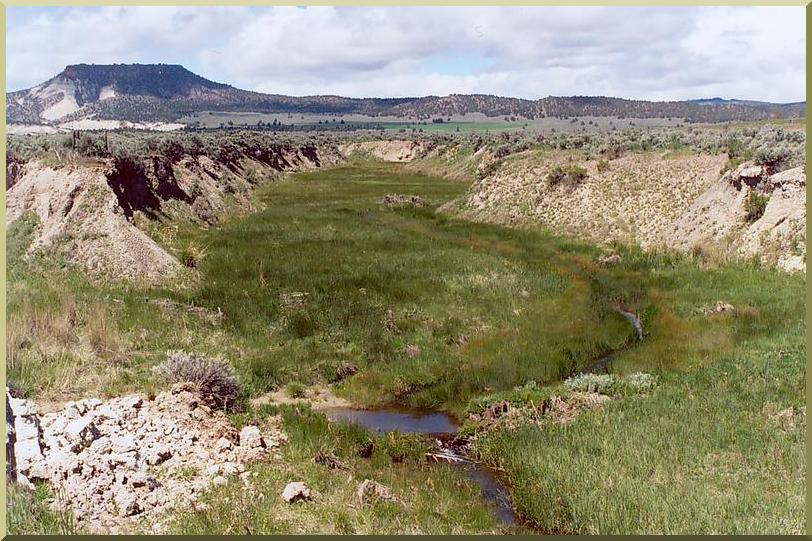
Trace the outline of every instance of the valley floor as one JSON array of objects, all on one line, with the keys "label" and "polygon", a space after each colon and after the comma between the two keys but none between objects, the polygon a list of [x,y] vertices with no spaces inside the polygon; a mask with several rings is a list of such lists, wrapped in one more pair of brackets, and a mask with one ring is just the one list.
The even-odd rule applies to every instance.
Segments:
[{"label": "valley floor", "polygon": [[[58,402],[79,397],[157,391],[161,385],[151,370],[172,349],[225,358],[235,366],[247,398],[282,389],[294,396],[309,388],[330,386],[337,395],[361,407],[397,406],[446,411],[463,421],[473,455],[501,472],[529,529],[554,533],[804,533],[805,277],[741,263],[701,269],[690,257],[615,246],[621,261],[602,264],[603,249],[542,231],[473,223],[435,210],[465,196],[467,185],[409,171],[400,164],[355,160],[341,167],[289,176],[256,191],[260,210],[204,230],[192,224],[172,223],[153,234],[168,250],[184,254],[189,269],[176,285],[157,286],[90,282],[53,261],[20,259],[36,222],[20,219],[9,228],[7,370],[9,381],[36,400]],[[235,481],[208,494],[208,509],[176,516],[167,526],[176,533],[477,533],[506,531],[471,483],[453,469],[425,465],[426,441],[407,435],[376,436],[353,426],[330,424],[320,412],[298,404],[251,406],[232,417],[237,425],[280,414],[289,438],[280,463],[254,465],[255,483],[264,499],[245,496]],[[540,405],[575,398],[561,383],[616,350],[610,370],[619,379],[640,372],[655,375],[657,385],[639,394],[615,386],[599,404],[558,422],[531,413]],[[45,498],[43,489],[33,496],[12,493],[9,524],[12,533],[58,531],[63,523],[42,510],[41,520],[32,519],[33,504],[20,504],[21,498]],[[397,501],[355,505],[355,485],[367,477],[391,486]],[[289,480],[306,480],[320,496],[313,502],[288,507],[277,498]],[[513,413],[508,422],[483,423],[483,410],[503,402]],[[639,314],[647,335],[641,343],[617,307]],[[318,452],[334,453],[348,469],[330,470],[312,460]],[[414,196],[417,203],[391,204],[392,194]],[[374,441],[372,458],[359,457],[358,448]],[[342,378],[345,365],[358,371]],[[732,309],[714,310],[720,300]]]}]

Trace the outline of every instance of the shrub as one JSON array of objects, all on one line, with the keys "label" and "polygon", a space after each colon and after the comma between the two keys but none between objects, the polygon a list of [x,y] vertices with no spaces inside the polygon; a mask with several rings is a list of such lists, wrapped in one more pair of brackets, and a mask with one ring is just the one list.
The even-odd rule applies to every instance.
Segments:
[{"label": "shrub", "polygon": [[547,175],[547,183],[549,187],[554,187],[562,184],[574,187],[580,184],[587,176],[587,171],[582,167],[575,165],[569,165],[565,167],[557,166]]},{"label": "shrub", "polygon": [[240,386],[232,366],[227,360],[192,355],[179,351],[168,352],[168,359],[154,368],[155,373],[160,377],[170,383],[190,382],[194,385],[201,396],[209,406],[217,409],[234,410],[238,403],[240,395]]},{"label": "shrub", "polygon": [[648,392],[656,386],[656,377],[647,373],[638,372],[630,375],[625,378],[626,383],[634,390],[638,393]]},{"label": "shrub", "polygon": [[789,153],[787,149],[783,147],[766,146],[760,148],[754,153],[753,158],[755,162],[760,165],[765,166],[768,170],[773,171],[777,170],[783,162],[789,158]]},{"label": "shrub", "polygon": [[600,172],[605,172],[609,170],[610,166],[609,167],[609,162],[606,160],[600,160],[597,164],[597,171]]},{"label": "shrub", "polygon": [[748,223],[753,223],[763,216],[769,199],[768,197],[751,191],[746,199],[744,208],[746,213],[745,218]]},{"label": "shrub", "polygon": [[568,378],[564,383],[566,387],[572,391],[581,392],[593,392],[603,394],[608,394],[616,382],[615,376],[607,374],[580,374],[576,376]]}]

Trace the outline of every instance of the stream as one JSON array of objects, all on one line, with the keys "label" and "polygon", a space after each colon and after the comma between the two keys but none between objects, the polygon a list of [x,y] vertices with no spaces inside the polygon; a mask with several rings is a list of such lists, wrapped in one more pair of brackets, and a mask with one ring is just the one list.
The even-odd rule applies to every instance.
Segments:
[{"label": "stream", "polygon": [[[502,524],[510,526],[516,525],[520,520],[511,502],[508,488],[500,481],[495,471],[471,459],[454,446],[454,442],[459,426],[453,418],[445,413],[428,411],[388,408],[369,410],[349,408],[331,408],[324,411],[330,422],[345,422],[361,426],[380,435],[391,432],[413,433],[426,435],[435,439],[437,449],[430,456],[436,463],[446,463],[460,469],[465,475],[479,486],[483,499],[493,507],[498,519]],[[638,315],[619,306],[612,306],[615,310],[624,316],[631,324],[635,330],[639,342],[645,338],[641,322]],[[609,366],[618,350],[613,350],[586,367],[582,373],[599,371],[608,372]]]},{"label": "stream", "polygon": [[363,410],[348,408],[332,408],[324,411],[331,422],[346,422],[358,425],[379,434],[397,431],[404,433],[412,433],[423,434],[434,438],[437,444],[436,450],[432,455],[436,463],[447,463],[461,470],[466,476],[477,484],[485,501],[492,505],[500,522],[506,525],[515,525],[519,521],[510,499],[507,487],[500,482],[495,472],[481,464],[477,463],[455,450],[451,443],[459,429],[458,424],[448,415],[443,413],[396,409]]}]

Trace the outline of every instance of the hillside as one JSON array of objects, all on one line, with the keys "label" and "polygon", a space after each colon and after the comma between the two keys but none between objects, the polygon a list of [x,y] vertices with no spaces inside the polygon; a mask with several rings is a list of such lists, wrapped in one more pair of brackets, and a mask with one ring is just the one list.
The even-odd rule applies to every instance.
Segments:
[{"label": "hillside", "polygon": [[154,64],[133,64],[97,65],[80,64],[68,66],[56,76],[32,88],[7,94],[7,124],[61,125],[67,122],[85,119],[137,122],[171,122],[193,113],[207,111],[286,113],[388,115],[398,117],[423,119],[478,113],[491,117],[513,116],[529,119],[544,117],[610,116],[624,118],[677,118],[692,122],[744,121],[805,116],[805,103],[784,104],[718,100],[656,102],[604,97],[549,97],[533,100],[479,94],[396,98],[351,98],[327,95],[298,97],[254,92],[207,80],[178,65]]}]

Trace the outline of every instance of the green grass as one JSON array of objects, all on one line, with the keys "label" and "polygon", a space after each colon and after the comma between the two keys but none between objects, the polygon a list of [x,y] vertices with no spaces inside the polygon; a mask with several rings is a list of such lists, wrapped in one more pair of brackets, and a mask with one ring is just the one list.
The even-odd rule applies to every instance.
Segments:
[{"label": "green grass", "polygon": [[[334,169],[294,175],[258,189],[262,210],[205,230],[181,223],[177,234],[163,241],[180,254],[196,246],[193,270],[199,279],[160,289],[113,282],[94,285],[55,262],[26,261],[19,257],[35,224],[25,222],[9,232],[8,318],[8,377],[32,396],[70,399],[85,393],[114,395],[157,388],[150,369],[174,349],[230,359],[250,397],[281,388],[298,395],[309,385],[333,382],[340,363],[357,365],[359,373],[333,386],[337,393],[361,405],[394,404],[440,409],[462,416],[469,404],[486,404],[505,397],[516,401],[557,392],[560,382],[611,350],[620,350],[612,369],[619,374],[653,372],[661,382],[649,397],[617,396],[604,408],[584,413],[573,424],[540,428],[530,425],[479,434],[475,448],[488,463],[504,471],[520,511],[543,531],[584,533],[801,532],[803,521],[803,432],[785,427],[778,412],[803,405],[805,279],[743,263],[711,268],[686,256],[650,253],[618,246],[623,262],[609,267],[596,264],[600,248],[543,232],[472,223],[435,212],[435,207],[464,195],[468,185],[421,174],[401,165],[358,161]],[[209,512],[192,514],[173,526],[179,533],[320,531],[457,533],[495,529],[494,518],[456,471],[427,470],[414,457],[394,466],[386,446],[409,449],[411,442],[378,442],[376,459],[362,460],[352,453],[364,431],[330,425],[317,413],[289,408],[281,410],[292,442],[284,449],[285,465],[257,466],[257,483],[267,495],[264,503],[243,493],[237,480],[211,494]],[[379,504],[367,509],[349,508],[355,485],[366,476],[391,485],[404,505]],[[309,481],[325,497],[321,504],[281,507],[276,503],[284,484],[295,476]],[[352,479],[311,462],[319,450],[333,452],[351,464]],[[388,193],[418,195],[431,204],[426,208],[387,208],[378,201]],[[612,303],[639,313],[648,336],[642,344]],[[734,304],[736,312],[707,316],[701,309],[721,300]],[[218,323],[203,315],[223,313]]]},{"label": "green grass", "polygon": [[[602,408],[582,414],[573,424],[540,428],[528,424],[518,429],[488,432],[477,439],[477,451],[485,461],[507,473],[518,508],[544,531],[582,534],[687,533],[804,533],[805,478],[804,451],[805,330],[803,278],[741,265],[710,270],[680,264],[654,266],[651,279],[654,307],[645,322],[650,335],[646,342],[619,355],[614,369],[628,373],[643,367],[659,375],[659,385],[648,398],[619,398]],[[695,308],[712,299],[724,299],[737,307],[734,313],[707,316]],[[633,257],[626,264],[634,267],[642,262]],[[683,341],[677,338],[690,328]]]},{"label": "green grass", "polygon": [[[603,283],[583,267],[597,252],[590,247],[539,233],[469,223],[438,214],[431,208],[389,209],[378,202],[387,193],[417,194],[436,206],[461,194],[465,186],[406,171],[397,165],[371,162],[305,174],[260,189],[265,210],[205,233],[190,229],[189,237],[207,247],[208,253],[200,265],[200,286],[181,293],[178,300],[224,312],[226,329],[241,341],[243,350],[251,353],[242,368],[254,393],[269,390],[293,381],[309,384],[327,381],[337,362],[352,362],[361,372],[340,388],[345,395],[364,404],[392,403],[459,410],[471,396],[488,388],[509,388],[529,379],[552,383],[632,336],[624,319],[607,308],[607,296],[620,296],[632,305],[645,301],[626,275],[612,276]],[[292,305],[284,300],[293,294],[304,294]],[[417,346],[419,353],[411,355],[406,346]]]},{"label": "green grass", "polygon": [[[427,534],[496,533],[508,531],[498,524],[493,513],[479,496],[479,488],[448,466],[426,464],[422,456],[428,449],[428,442],[416,436],[394,434],[375,436],[360,428],[350,425],[329,423],[324,416],[307,408],[266,406],[244,417],[250,419],[275,414],[281,414],[289,442],[282,449],[283,460],[252,466],[254,490],[246,490],[238,479],[206,495],[204,502],[210,507],[205,511],[183,513],[169,524],[169,533],[189,535],[214,534],[334,533],[345,534],[423,533]],[[358,486],[364,479],[372,479],[390,488],[396,502],[375,501],[362,505],[356,494]],[[286,483],[298,480],[305,481],[314,493],[313,502],[282,503],[281,495]],[[318,452],[332,453],[343,463],[347,470],[334,470],[313,461]],[[368,458],[359,457],[359,449],[370,441],[374,442],[372,456]]]},{"label": "green grass", "polygon": [[85,533],[76,523],[71,513],[52,509],[47,500],[55,498],[46,485],[38,485],[34,491],[22,488],[15,484],[11,483],[6,485],[7,510],[7,535],[72,535]]}]

